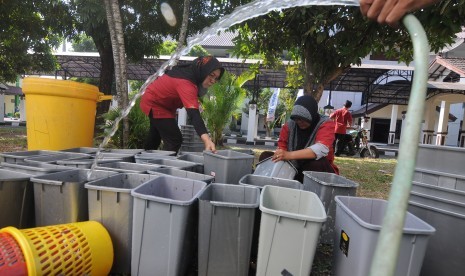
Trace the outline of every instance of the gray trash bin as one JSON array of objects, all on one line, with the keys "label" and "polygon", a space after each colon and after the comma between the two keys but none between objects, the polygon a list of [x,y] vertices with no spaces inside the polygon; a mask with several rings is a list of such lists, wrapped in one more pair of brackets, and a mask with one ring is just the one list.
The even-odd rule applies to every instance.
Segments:
[{"label": "gray trash bin", "polygon": [[219,150],[215,153],[208,151],[204,151],[204,170],[205,174],[211,175],[215,177],[215,182],[220,183],[234,184],[238,184],[239,181],[244,175],[252,173],[252,165],[254,160],[254,156],[229,150]]},{"label": "gray trash bin", "polygon": [[99,164],[96,168],[96,169],[113,171],[123,173],[145,173],[149,170],[151,170],[156,169],[161,167],[160,165],[152,164],[133,163],[127,162],[109,162],[107,163]]},{"label": "gray trash bin", "polygon": [[[334,275],[368,275],[369,273],[387,205],[387,201],[379,199],[365,198],[342,196],[337,196],[335,200],[337,204],[335,232],[335,244],[333,252],[334,260],[333,269]],[[419,275],[429,238],[436,231],[433,227],[410,213],[407,213],[404,225],[402,238],[400,242],[400,247],[397,265],[394,275],[398,276],[407,275],[412,276]]]},{"label": "gray trash bin", "polygon": [[214,181],[214,177],[213,176],[201,174],[189,171],[182,170],[174,168],[157,168],[149,170],[148,169],[148,173],[153,174],[163,174],[177,177],[186,178],[193,180],[197,180],[205,182],[208,184]]},{"label": "gray trash bin", "polygon": [[295,175],[297,174],[297,170],[289,161],[285,161],[273,162],[271,157],[266,159],[265,159],[258,163],[255,170],[253,174],[256,175],[281,178],[284,179],[294,179]]},{"label": "gray trash bin", "polygon": [[57,161],[62,160],[71,160],[76,159],[87,158],[92,157],[88,154],[81,153],[65,152],[59,152],[59,153],[51,155],[49,155],[34,157],[24,159],[25,164],[32,163],[51,163],[56,164]]},{"label": "gray trash bin", "polygon": [[420,169],[416,168],[414,172],[414,176],[413,180],[419,182],[423,183],[442,187],[452,189],[458,190],[465,191],[465,175],[451,174],[437,171],[433,171],[428,169]]},{"label": "gray trash bin", "polygon": [[183,170],[190,171],[194,170],[197,165],[196,163],[181,160],[173,159],[155,159],[151,160],[147,160],[142,163],[149,164],[155,164],[165,168],[173,168]]},{"label": "gray trash bin", "polygon": [[199,197],[199,235],[198,260],[199,270],[198,275],[248,275],[255,213],[259,205],[259,197],[260,193],[258,188],[224,184],[214,184],[208,186]]},{"label": "gray trash bin", "polygon": [[204,182],[169,176],[161,176],[139,186],[130,193],[134,198],[131,275],[186,275],[187,270],[193,258],[194,243],[197,208],[196,202],[198,197],[207,184]]},{"label": "gray trash bin", "polygon": [[85,186],[88,192],[89,220],[99,221],[109,233],[112,240],[114,251],[114,259],[113,266],[111,270],[112,273],[127,274],[131,273],[131,256],[132,234],[133,212],[133,198],[131,195],[131,190],[148,181],[159,176],[154,175],[128,173],[121,173],[110,177],[88,182]]},{"label": "gray trash bin", "polygon": [[60,153],[59,151],[38,150],[34,150],[36,151],[28,151],[12,152],[8,152],[0,153],[0,161],[10,163],[25,163],[24,159],[35,157],[49,155]]},{"label": "gray trash bin", "polygon": [[89,170],[81,169],[77,169],[32,177],[31,181],[34,185],[35,220],[37,226],[46,226],[60,224],[70,223],[88,220],[88,201],[87,192],[84,186],[86,182],[108,177],[117,173],[108,171],[94,170],[89,180],[88,175]]},{"label": "gray trash bin", "polygon": [[419,144],[416,165],[416,169],[421,169],[435,171],[452,174],[462,175],[464,174],[465,154],[465,148],[457,147],[444,146],[440,146],[424,144]]},{"label": "gray trash bin", "polygon": [[[64,160],[62,160],[57,161],[58,166],[59,165],[60,165],[73,168],[86,169],[90,169],[95,162],[95,158],[86,158],[82,159]],[[97,162],[97,166],[108,163],[115,162],[121,162],[121,159],[99,159]]]},{"label": "gray trash bin", "polygon": [[12,171],[29,174],[32,175],[42,175],[50,173],[58,172],[62,171],[71,170],[72,168],[64,166],[52,164],[44,163],[35,163],[21,164],[1,162],[0,167]]},{"label": "gray trash bin", "polygon": [[436,233],[429,239],[420,275],[425,276],[450,275],[463,275],[465,268],[465,262],[463,262],[465,238],[465,214],[452,212],[426,205],[409,201],[408,211],[421,219],[426,221],[436,229]]},{"label": "gray trash bin", "polygon": [[319,235],[322,223],[327,219],[323,205],[317,195],[311,192],[274,186],[265,186],[261,193],[260,208],[262,212],[259,241],[259,245],[257,267],[257,275],[310,275],[313,260],[318,242]]},{"label": "gray trash bin", "polygon": [[265,185],[269,185],[289,188],[298,189],[303,189],[303,185],[299,182],[295,180],[285,179],[275,177],[271,177],[252,174],[246,174],[248,175],[244,175],[239,181],[239,184],[242,185],[253,186],[262,189]]},{"label": "gray trash bin", "polygon": [[465,203],[465,191],[458,190],[446,188],[439,186],[431,185],[413,181],[412,183],[412,187],[411,191],[414,192],[421,194],[433,196],[448,200],[459,202],[461,203]]},{"label": "gray trash bin", "polygon": [[303,171],[304,177],[303,186],[305,190],[313,192],[317,194],[325,207],[325,209],[327,216],[327,220],[323,225],[321,233],[320,242],[327,244],[333,244],[336,206],[335,197],[339,195],[344,196],[355,196],[357,190],[358,184],[342,176],[330,173],[323,172]]},{"label": "gray trash bin", "polygon": [[94,154],[98,151],[98,148],[90,147],[78,147],[76,148],[72,148],[61,150],[59,151],[66,152],[75,152],[79,153]]},{"label": "gray trash bin", "polygon": [[153,154],[162,155],[175,156],[176,154],[176,152],[174,151],[156,150],[146,150],[140,153],[143,154]]},{"label": "gray trash bin", "polygon": [[104,152],[110,153],[123,154],[137,154],[141,153],[145,151],[144,149],[104,149]]},{"label": "gray trash bin", "polygon": [[176,156],[158,154],[154,153],[142,153],[140,154],[136,154],[135,157],[135,162],[138,163],[145,163],[149,162],[153,160],[165,159],[176,160]]},{"label": "gray trash bin", "polygon": [[18,228],[29,228],[35,226],[34,219],[34,203],[33,188],[30,179],[31,175],[7,170],[5,169],[0,169],[0,229],[4,227],[11,226]]},{"label": "gray trash bin", "polygon": [[198,164],[197,165],[193,170],[193,172],[204,174],[204,159],[203,154],[201,155],[197,154],[185,153],[187,154],[182,154],[177,157],[178,160],[188,161],[191,162]]}]

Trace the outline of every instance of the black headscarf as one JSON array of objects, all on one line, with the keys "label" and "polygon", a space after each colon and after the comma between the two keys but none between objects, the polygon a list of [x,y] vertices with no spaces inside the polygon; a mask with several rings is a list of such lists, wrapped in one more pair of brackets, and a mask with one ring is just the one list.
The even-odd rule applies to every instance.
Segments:
[{"label": "black headscarf", "polygon": [[222,79],[221,78],[224,72],[224,69],[216,58],[212,56],[206,56],[204,57],[199,57],[192,61],[191,63],[179,65],[174,66],[172,69],[165,72],[168,76],[175,78],[179,78],[188,80],[195,84],[200,88],[202,83],[209,74],[218,68],[221,71],[218,79]]},{"label": "black headscarf", "polygon": [[295,138],[293,147],[296,147],[292,150],[299,150],[304,148],[308,142],[311,135],[315,130],[316,127],[320,120],[320,116],[318,112],[318,105],[316,101],[313,97],[308,95],[305,95],[298,98],[295,103],[291,115],[291,119],[294,120],[298,118],[302,119],[310,123],[310,127],[306,129],[301,129],[295,124],[291,124],[294,128],[290,133],[295,133],[296,137]]}]

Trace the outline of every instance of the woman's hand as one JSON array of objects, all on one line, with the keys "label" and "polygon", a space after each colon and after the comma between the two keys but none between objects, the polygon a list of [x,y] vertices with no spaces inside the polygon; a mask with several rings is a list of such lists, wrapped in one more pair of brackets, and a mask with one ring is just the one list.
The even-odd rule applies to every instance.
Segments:
[{"label": "woman's hand", "polygon": [[367,17],[372,20],[376,20],[379,24],[387,24],[391,26],[396,27],[398,23],[406,13],[412,12],[428,6],[434,3],[439,1],[437,0],[360,0],[360,9],[363,15]]},{"label": "woman's hand", "polygon": [[288,160],[288,156],[287,156],[289,152],[282,149],[277,149],[272,157],[272,161],[275,162],[281,161]]},{"label": "woman's hand", "polygon": [[201,138],[204,143],[206,152],[207,151],[212,151],[214,153],[218,152],[217,151],[215,145],[210,138],[208,134],[203,134],[201,137]]}]

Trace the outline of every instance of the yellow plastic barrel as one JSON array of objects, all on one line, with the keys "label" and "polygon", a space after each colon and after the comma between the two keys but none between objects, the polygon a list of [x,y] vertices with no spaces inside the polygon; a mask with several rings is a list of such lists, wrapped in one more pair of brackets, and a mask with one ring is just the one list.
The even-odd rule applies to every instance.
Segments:
[{"label": "yellow plastic barrel", "polygon": [[28,150],[59,150],[78,147],[92,147],[96,112],[96,103],[104,100],[110,100],[112,96],[107,96],[100,92],[96,86],[72,81],[40,78],[34,78],[30,77],[24,79],[22,88],[26,98],[27,136]]},{"label": "yellow plastic barrel", "polygon": [[19,230],[13,227],[7,227],[0,230],[0,233],[7,233],[14,237],[21,249],[25,260],[29,276],[54,275],[108,275],[112,267],[114,255],[112,241],[106,229],[99,223],[95,221],[87,221],[83,222],[56,225]]}]

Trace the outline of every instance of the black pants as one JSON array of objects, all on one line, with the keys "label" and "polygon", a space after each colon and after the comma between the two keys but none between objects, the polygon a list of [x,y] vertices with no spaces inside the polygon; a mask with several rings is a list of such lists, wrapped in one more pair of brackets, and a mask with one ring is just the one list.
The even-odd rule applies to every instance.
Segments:
[{"label": "black pants", "polygon": [[[329,161],[328,161],[326,157],[323,157],[318,160],[312,159],[307,159],[297,160],[300,166],[297,169],[297,173],[294,179],[302,183],[303,183],[303,177],[304,179],[303,171],[311,171],[322,172],[335,173],[335,172]],[[268,151],[264,151],[259,157],[259,161],[261,161],[274,155],[274,152]]]},{"label": "black pants", "polygon": [[172,151],[178,152],[181,146],[183,141],[181,132],[175,119],[174,118],[158,119],[153,118],[150,113],[149,120],[150,118],[150,129],[144,145],[145,150],[157,150],[159,147],[162,140],[163,142],[163,150]]},{"label": "black pants", "polygon": [[340,154],[343,152],[344,152],[345,147],[349,145],[349,151],[353,151],[353,144],[349,143],[352,142],[352,136],[349,134],[340,134],[336,133],[335,136],[335,154]]}]

